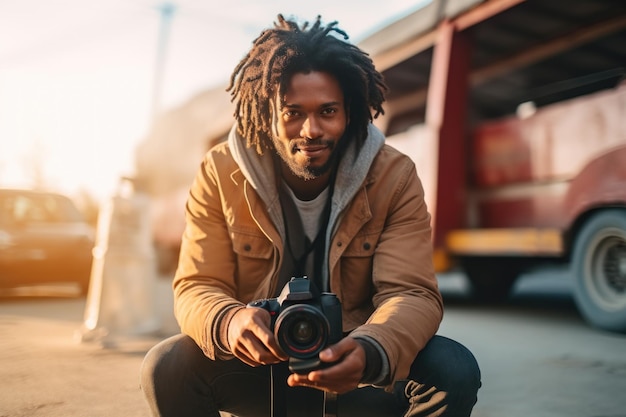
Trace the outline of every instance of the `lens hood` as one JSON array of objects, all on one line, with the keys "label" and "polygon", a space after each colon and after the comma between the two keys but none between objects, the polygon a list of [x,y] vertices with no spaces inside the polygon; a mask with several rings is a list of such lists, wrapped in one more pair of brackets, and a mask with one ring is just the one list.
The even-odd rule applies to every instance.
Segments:
[{"label": "lens hood", "polygon": [[322,311],[314,305],[306,304],[295,304],[284,309],[279,316],[275,324],[274,331],[276,339],[285,353],[291,357],[299,359],[305,359],[313,357],[317,357],[318,354],[327,344],[330,331],[330,326],[328,320]]}]

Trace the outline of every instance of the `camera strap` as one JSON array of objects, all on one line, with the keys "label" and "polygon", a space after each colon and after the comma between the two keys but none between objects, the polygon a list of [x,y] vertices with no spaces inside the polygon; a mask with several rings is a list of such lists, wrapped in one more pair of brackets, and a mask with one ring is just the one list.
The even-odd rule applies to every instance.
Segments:
[{"label": "camera strap", "polygon": [[331,393],[324,391],[324,404],[323,417],[337,417],[337,393]]},{"label": "camera strap", "polygon": [[[278,365],[271,365],[270,368],[271,390],[270,395],[270,417],[287,417],[287,392],[286,380],[289,374],[289,371],[287,367]],[[337,394],[334,393],[324,392],[323,401],[323,413],[322,417],[337,417]]]},{"label": "camera strap", "polygon": [[[324,242],[330,209],[330,197],[325,201],[320,217],[319,228],[315,237],[312,242],[305,234],[300,214],[296,204],[287,193],[284,189],[279,195],[285,221],[286,237],[285,246],[287,255],[286,262],[283,267],[287,269],[288,277],[299,276],[309,276],[315,281],[317,287],[321,289],[319,278],[321,275],[321,263],[316,259],[324,255]],[[317,260],[312,262],[313,270],[307,270],[307,260],[311,255]]]},{"label": "camera strap", "polygon": [[[320,213],[317,231],[312,241],[305,233],[300,211],[295,201],[295,196],[286,183],[282,183],[279,189],[279,196],[285,224],[286,234],[285,246],[288,260],[283,267],[288,270],[288,276],[307,276],[312,278],[318,288],[322,291],[327,291],[322,281],[322,268],[325,251],[325,239],[330,215],[333,190],[334,175],[327,190],[325,201]],[[313,256],[312,260],[308,259]]]},{"label": "camera strap", "polygon": [[288,371],[286,367],[277,366],[271,365],[270,368],[271,390],[270,395],[270,417],[287,417],[286,380],[288,376]]}]

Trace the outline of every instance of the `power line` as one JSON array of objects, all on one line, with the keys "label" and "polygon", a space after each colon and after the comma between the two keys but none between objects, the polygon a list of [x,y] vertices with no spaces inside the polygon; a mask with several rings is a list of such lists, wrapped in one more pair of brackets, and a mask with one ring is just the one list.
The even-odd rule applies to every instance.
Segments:
[{"label": "power line", "polygon": [[160,22],[157,49],[155,68],[155,73],[153,89],[152,110],[152,117],[154,122],[160,111],[160,106],[162,86],[164,75],[165,62],[171,24],[173,18],[176,11],[176,6],[172,3],[167,2],[159,5],[160,17]]}]

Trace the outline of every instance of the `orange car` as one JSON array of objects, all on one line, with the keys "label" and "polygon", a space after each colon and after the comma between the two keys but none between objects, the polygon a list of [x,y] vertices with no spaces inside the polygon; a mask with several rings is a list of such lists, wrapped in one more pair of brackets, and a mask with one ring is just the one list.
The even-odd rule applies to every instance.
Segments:
[{"label": "orange car", "polygon": [[91,273],[92,251],[94,244],[94,230],[85,220],[75,204],[68,197],[53,193],[28,190],[0,189],[0,288],[8,288],[53,283],[77,283],[83,294],[87,293]]}]

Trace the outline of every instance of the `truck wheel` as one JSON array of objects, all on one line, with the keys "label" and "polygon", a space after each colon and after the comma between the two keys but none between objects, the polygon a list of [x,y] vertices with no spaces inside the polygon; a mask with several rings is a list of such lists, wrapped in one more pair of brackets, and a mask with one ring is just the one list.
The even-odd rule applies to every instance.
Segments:
[{"label": "truck wheel", "polygon": [[508,297],[515,282],[520,273],[519,267],[513,262],[509,262],[503,259],[495,258],[467,258],[462,261],[462,266],[472,286],[472,297],[479,301],[490,303],[502,302]]},{"label": "truck wheel", "polygon": [[571,265],[574,279],[574,295],[577,306],[584,318],[593,326],[610,331],[621,332],[626,332],[626,210],[613,209],[599,212],[589,219],[576,238]]}]

